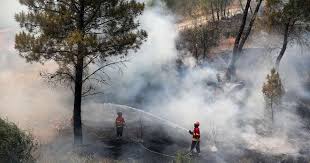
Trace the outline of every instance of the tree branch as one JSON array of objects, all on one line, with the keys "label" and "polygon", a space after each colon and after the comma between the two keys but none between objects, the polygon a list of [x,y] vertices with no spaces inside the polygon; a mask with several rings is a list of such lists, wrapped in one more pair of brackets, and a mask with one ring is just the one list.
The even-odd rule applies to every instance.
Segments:
[{"label": "tree branch", "polygon": [[91,96],[99,94],[105,94],[102,92],[93,92],[95,93],[87,94],[82,95],[83,98],[89,96]]},{"label": "tree branch", "polygon": [[[55,13],[60,15],[64,15],[66,14],[57,10],[54,10],[49,8],[37,6],[33,5],[35,6],[31,6],[35,9],[42,10],[46,12],[46,11],[49,12]],[[74,17],[70,16],[71,19],[76,20],[78,20]]]},{"label": "tree branch", "polygon": [[120,61],[112,62],[102,66],[97,69],[91,73],[91,74],[84,78],[82,82],[83,82],[83,83],[87,80],[93,75],[97,73],[99,71],[100,71],[106,67],[117,64],[126,62],[127,61],[129,60],[122,60]]},{"label": "tree branch", "polygon": [[63,76],[61,75],[68,76],[74,83],[75,79],[72,74],[71,74],[67,72],[57,72],[54,74],[50,74],[50,78],[52,79],[58,76]]},{"label": "tree branch", "polygon": [[238,51],[241,52],[246,41],[250,34],[256,18],[258,12],[260,7],[263,0],[259,0],[259,1],[256,6],[254,13],[253,13],[248,27],[245,32],[245,33],[241,39],[240,43],[238,47]]},{"label": "tree branch", "polygon": [[96,56],[90,59],[89,62],[87,62],[83,68],[84,69],[96,59],[97,59],[99,55],[96,55]]},{"label": "tree branch", "polygon": [[101,4],[103,2],[100,2],[95,9],[95,11],[93,13],[86,22],[85,25],[86,26],[93,21],[93,20],[96,16],[97,14],[100,10]]}]

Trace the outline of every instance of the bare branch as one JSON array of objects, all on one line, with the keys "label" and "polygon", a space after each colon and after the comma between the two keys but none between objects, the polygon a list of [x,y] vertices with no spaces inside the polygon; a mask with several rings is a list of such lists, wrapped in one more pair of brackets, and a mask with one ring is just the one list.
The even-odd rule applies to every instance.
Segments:
[{"label": "bare branch", "polygon": [[103,79],[100,75],[100,79],[94,78],[89,78],[89,80],[93,80],[99,82],[97,83],[105,84],[109,85],[109,83],[105,81],[107,80]]},{"label": "bare branch", "polygon": [[87,94],[94,90],[94,88],[90,85],[86,91],[82,92],[82,96]]},{"label": "bare branch", "polygon": [[84,70],[87,66],[88,68],[88,65],[92,63],[95,59],[97,59],[99,55],[97,55],[92,58],[90,58],[89,62],[87,62],[83,68]]},{"label": "bare branch", "polygon": [[82,95],[83,99],[84,98],[88,96],[91,96],[99,94],[105,94],[102,92],[94,92],[94,93]]},{"label": "bare branch", "polygon": [[49,79],[58,79],[56,78],[60,77],[59,80],[65,79],[64,78],[64,76],[68,77],[70,80],[74,82],[75,80],[75,79],[72,74],[71,74],[67,72],[62,72],[58,71],[54,73],[40,73],[41,76],[46,77]]},{"label": "bare branch", "polygon": [[97,69],[91,73],[91,74],[84,78],[82,82],[84,83],[87,79],[88,81],[88,79],[99,71],[100,71],[106,67],[113,65],[115,65],[121,63],[123,63],[129,60],[122,60],[120,61],[112,62],[102,66]]}]

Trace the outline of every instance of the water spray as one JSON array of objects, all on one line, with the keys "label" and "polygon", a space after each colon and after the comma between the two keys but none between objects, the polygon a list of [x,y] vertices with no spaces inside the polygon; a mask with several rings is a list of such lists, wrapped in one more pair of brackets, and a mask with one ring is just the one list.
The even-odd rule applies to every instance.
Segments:
[{"label": "water spray", "polygon": [[156,119],[162,121],[175,128],[177,128],[183,130],[187,132],[189,130],[181,126],[166,119],[160,117],[151,113],[135,108],[129,106],[116,104],[108,103],[103,104],[106,105],[115,106],[122,109],[129,109],[134,111],[139,112],[143,114],[147,115]]},{"label": "water spray", "polygon": [[[171,126],[174,126],[172,127],[176,128],[186,131],[186,132],[190,130],[188,129],[187,129],[179,125],[168,120],[153,114],[139,109],[124,105],[108,103],[103,104],[105,105],[109,105],[112,106],[116,107],[115,106],[121,109],[129,109],[149,116],[164,122]],[[213,152],[217,152],[218,150],[216,146],[215,145],[211,145],[213,146],[210,146],[210,150]],[[145,146],[144,148],[146,148]]]}]

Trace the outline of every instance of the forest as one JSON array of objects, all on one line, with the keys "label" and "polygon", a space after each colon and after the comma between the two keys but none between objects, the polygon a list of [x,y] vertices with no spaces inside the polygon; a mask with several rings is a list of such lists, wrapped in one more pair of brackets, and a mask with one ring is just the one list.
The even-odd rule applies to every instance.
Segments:
[{"label": "forest", "polygon": [[145,163],[302,163],[310,163],[310,0],[1,0],[0,13],[0,109],[0,163]]}]

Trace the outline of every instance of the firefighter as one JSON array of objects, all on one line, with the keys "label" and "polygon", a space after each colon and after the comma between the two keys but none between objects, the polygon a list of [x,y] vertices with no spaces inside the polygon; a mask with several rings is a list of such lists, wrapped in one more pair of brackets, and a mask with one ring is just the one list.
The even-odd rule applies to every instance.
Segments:
[{"label": "firefighter", "polygon": [[118,112],[117,114],[118,116],[115,121],[116,130],[116,134],[117,138],[121,138],[123,133],[123,129],[125,125],[125,121],[123,117],[122,116],[122,112]]},{"label": "firefighter", "polygon": [[192,154],[194,148],[196,148],[197,153],[199,154],[200,152],[200,134],[199,125],[200,125],[198,121],[194,123],[194,129],[193,131],[189,130],[189,132],[192,136],[193,134],[192,139],[191,150],[190,150]]},{"label": "firefighter", "polygon": [[218,83],[221,83],[222,81],[221,77],[219,73],[216,74],[216,75]]}]

